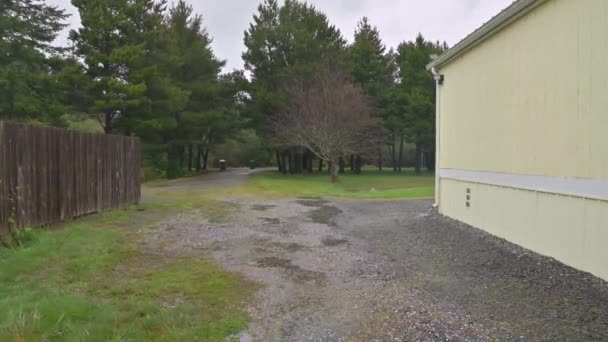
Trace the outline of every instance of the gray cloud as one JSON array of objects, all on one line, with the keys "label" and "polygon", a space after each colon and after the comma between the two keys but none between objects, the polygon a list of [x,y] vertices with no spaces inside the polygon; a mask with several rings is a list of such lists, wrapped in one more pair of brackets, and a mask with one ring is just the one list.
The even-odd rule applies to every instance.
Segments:
[{"label": "gray cloud", "polygon": [[[387,47],[396,47],[400,42],[413,39],[420,32],[428,39],[446,41],[452,46],[510,4],[513,0],[337,0],[308,0],[317,8],[327,14],[331,22],[339,28],[347,39],[351,40],[358,20],[366,15],[373,25],[377,26]],[[191,3],[197,12],[203,15],[210,34],[214,37],[213,47],[217,56],[228,61],[226,69],[242,68],[243,34],[248,27],[259,3],[257,0],[186,0]],[[78,15],[68,0],[45,0],[49,3],[66,9],[74,15],[69,19],[70,27],[75,28],[79,23]],[[58,44],[67,44],[67,30],[58,38]]]},{"label": "gray cloud", "polygon": [[342,0],[342,2],[341,7],[343,11],[350,12],[356,12],[354,13],[361,11],[365,2],[364,0]]},{"label": "gray cloud", "polygon": [[464,7],[468,9],[472,9],[476,8],[480,5],[481,1],[482,0],[464,0]]}]

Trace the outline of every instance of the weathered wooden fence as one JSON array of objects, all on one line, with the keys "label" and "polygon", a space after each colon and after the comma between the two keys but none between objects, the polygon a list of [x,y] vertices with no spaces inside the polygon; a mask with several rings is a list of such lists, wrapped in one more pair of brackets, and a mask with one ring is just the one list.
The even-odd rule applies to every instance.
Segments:
[{"label": "weathered wooden fence", "polygon": [[0,235],[6,234],[14,227],[42,226],[88,214],[116,208],[123,208],[140,201],[140,181],[139,177],[140,157],[140,144],[138,138],[78,132],[54,128],[37,127],[9,122],[0,122]]}]

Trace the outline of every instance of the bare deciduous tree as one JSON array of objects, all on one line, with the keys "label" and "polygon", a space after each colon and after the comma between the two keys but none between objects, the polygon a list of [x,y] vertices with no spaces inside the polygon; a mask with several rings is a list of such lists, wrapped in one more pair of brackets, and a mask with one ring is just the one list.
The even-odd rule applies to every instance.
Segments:
[{"label": "bare deciduous tree", "polygon": [[290,89],[291,99],[282,111],[273,118],[273,131],[276,138],[286,144],[305,147],[311,151],[320,159],[326,161],[330,164],[330,172],[332,183],[338,179],[337,166],[340,157],[359,154],[365,152],[370,147],[370,139],[373,135],[375,126],[372,116],[372,105],[370,100],[363,90],[351,80],[347,73],[339,70],[325,69],[309,78],[296,80]]}]

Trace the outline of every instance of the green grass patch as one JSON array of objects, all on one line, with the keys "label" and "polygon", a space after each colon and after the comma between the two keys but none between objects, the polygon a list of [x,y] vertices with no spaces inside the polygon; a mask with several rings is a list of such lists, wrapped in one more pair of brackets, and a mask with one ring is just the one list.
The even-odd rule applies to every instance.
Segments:
[{"label": "green grass patch", "polygon": [[138,230],[169,212],[168,205],[155,205],[149,204],[126,211],[117,211],[80,220],[54,231],[36,230],[28,243],[21,247],[0,250],[0,341],[36,341],[40,340],[95,341],[166,341],[189,340],[219,341],[246,328],[248,317],[240,308],[251,296],[256,287],[239,275],[223,271],[213,263],[196,257],[182,256],[178,259],[144,253],[138,246]]},{"label": "green grass patch", "polygon": [[250,191],[257,191],[268,194],[274,194],[292,196],[324,196],[359,199],[397,199],[420,198],[432,198],[434,193],[434,174],[426,172],[418,174],[410,170],[395,174],[391,171],[365,171],[359,175],[348,173],[340,175],[337,183],[332,184],[328,175],[324,174],[288,175],[283,175],[277,172],[260,173],[252,177],[249,182]]}]

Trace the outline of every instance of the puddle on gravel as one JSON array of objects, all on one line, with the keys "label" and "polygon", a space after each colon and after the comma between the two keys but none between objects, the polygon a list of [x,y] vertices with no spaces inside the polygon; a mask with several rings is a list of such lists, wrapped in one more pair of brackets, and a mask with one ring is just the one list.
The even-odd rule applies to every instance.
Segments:
[{"label": "puddle on gravel", "polygon": [[287,259],[284,259],[276,257],[265,257],[258,260],[258,265],[263,267],[270,268],[284,268],[290,265],[291,265],[291,261]]},{"label": "puddle on gravel", "polygon": [[295,252],[302,250],[305,248],[304,246],[296,243],[289,243],[284,246],[285,250],[292,253]]},{"label": "puddle on gravel", "polygon": [[332,202],[325,200],[321,199],[323,198],[311,197],[301,197],[295,202],[298,204],[308,207],[313,207],[317,208],[325,206],[330,203]]},{"label": "puddle on gravel", "polygon": [[258,266],[266,268],[276,268],[283,269],[289,278],[296,282],[304,282],[313,281],[319,283],[324,281],[326,277],[324,273],[313,271],[307,270],[300,267],[291,263],[292,260],[275,257],[265,257],[258,260]]},{"label": "puddle on gravel", "polygon": [[319,198],[306,198],[300,197],[300,199],[296,201],[297,204],[308,207],[317,208],[307,213],[314,223],[323,224],[335,227],[338,225],[333,221],[334,217],[343,212],[335,206],[329,205],[332,202]]},{"label": "puddle on gravel", "polygon": [[257,248],[256,246],[256,251],[260,253],[267,253],[272,252],[285,251],[289,253],[294,253],[306,249],[305,246],[297,243],[293,243],[280,242],[268,240],[261,240],[256,242]]},{"label": "puddle on gravel", "polygon": [[335,238],[336,237],[326,236],[328,237],[324,237],[321,241],[324,246],[333,247],[345,244],[348,244],[349,241],[345,239]]},{"label": "puddle on gravel", "polygon": [[276,205],[263,205],[257,204],[251,206],[251,209],[257,211],[266,211],[276,207]]},{"label": "puddle on gravel", "polygon": [[268,224],[279,224],[281,223],[280,219],[276,218],[261,218],[261,220]]},{"label": "puddle on gravel", "polygon": [[319,208],[309,212],[308,214],[314,223],[324,224],[335,227],[337,226],[333,219],[343,211],[333,206],[323,206]]}]

